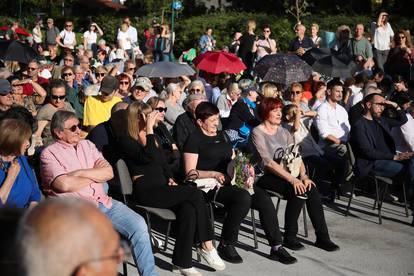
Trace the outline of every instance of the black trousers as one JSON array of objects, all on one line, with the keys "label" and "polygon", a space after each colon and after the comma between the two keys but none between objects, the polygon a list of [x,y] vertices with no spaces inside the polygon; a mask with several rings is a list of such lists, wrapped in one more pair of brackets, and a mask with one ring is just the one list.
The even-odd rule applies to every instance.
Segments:
[{"label": "black trousers", "polygon": [[[286,198],[287,202],[285,213],[285,228],[284,239],[292,239],[296,237],[298,230],[298,223],[297,221],[303,206],[305,200],[299,198],[295,195],[293,187],[290,183],[279,177],[273,174],[267,173],[258,180],[256,185],[261,188],[271,190],[281,194]],[[307,193],[308,198],[306,202],[308,213],[315,231],[316,237],[319,239],[329,239],[329,235],[319,194],[316,188],[312,187]]]},{"label": "black trousers", "polygon": [[266,191],[256,185],[254,188],[254,193],[251,197],[251,208],[258,211],[261,225],[265,233],[267,239],[270,246],[273,246],[282,244],[282,236],[279,228],[279,224],[275,207],[269,195]]},{"label": "black trousers", "polygon": [[227,244],[233,245],[237,243],[238,238],[238,234],[242,220],[247,214],[250,208],[251,204],[250,194],[245,190],[237,187],[231,186],[223,186],[216,192],[215,190],[209,191],[207,195],[210,200],[214,199],[218,202],[223,204],[227,214],[224,221],[221,236],[221,241]]},{"label": "black trousers", "polygon": [[207,241],[213,239],[213,231],[209,222],[208,209],[202,191],[189,186],[168,186],[152,185],[154,182],[149,183],[144,180],[145,176],[136,180],[134,184],[134,197],[137,203],[147,206],[159,208],[167,208],[173,210],[177,217],[177,236],[171,263],[184,268],[188,268],[192,267],[192,246],[194,241],[201,242]]}]

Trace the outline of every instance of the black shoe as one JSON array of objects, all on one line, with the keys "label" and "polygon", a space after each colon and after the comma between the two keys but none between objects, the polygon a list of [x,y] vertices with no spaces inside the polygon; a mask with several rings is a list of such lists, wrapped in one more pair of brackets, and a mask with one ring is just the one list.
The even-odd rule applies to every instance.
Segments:
[{"label": "black shoe", "polygon": [[225,245],[222,243],[221,242],[217,248],[217,249],[219,256],[224,260],[231,263],[241,263],[244,261],[243,260],[239,254],[237,252],[234,246],[232,245]]},{"label": "black shoe", "polygon": [[322,249],[330,252],[339,250],[340,248],[339,246],[334,243],[329,239],[317,239],[314,245]]},{"label": "black shoe", "polygon": [[294,239],[285,239],[283,242],[283,246],[292,250],[294,250],[296,251],[304,249],[303,243],[302,245],[296,238]]},{"label": "black shoe", "polygon": [[290,255],[283,247],[279,247],[279,248],[277,251],[273,250],[270,251],[270,255],[269,258],[275,261],[279,261],[280,263],[287,264],[292,264],[297,262],[297,259]]}]

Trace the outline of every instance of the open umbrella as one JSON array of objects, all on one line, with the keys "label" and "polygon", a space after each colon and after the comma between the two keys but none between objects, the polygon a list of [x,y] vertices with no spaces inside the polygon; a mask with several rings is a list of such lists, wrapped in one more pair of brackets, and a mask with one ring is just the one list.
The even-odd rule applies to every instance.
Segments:
[{"label": "open umbrella", "polygon": [[317,48],[315,47],[311,49],[305,52],[305,54],[300,57],[310,65],[312,66],[316,61],[332,54],[330,48]]},{"label": "open umbrella", "polygon": [[0,58],[6,61],[15,61],[26,64],[30,62],[32,60],[37,58],[38,56],[36,52],[28,45],[18,41],[14,40],[15,41],[1,41],[0,44]]},{"label": "open umbrella", "polygon": [[197,56],[193,61],[197,69],[207,72],[215,74],[224,73],[222,72],[233,74],[240,73],[241,71],[246,69],[246,65],[234,54],[222,51],[208,51]]},{"label": "open umbrella", "polygon": [[301,59],[295,54],[273,54],[271,55],[267,55],[261,59],[256,65],[253,70],[254,73],[264,81],[277,83],[282,84],[286,86],[294,82],[299,82],[308,80],[312,73],[312,67],[307,64],[306,62]]},{"label": "open umbrella", "polygon": [[145,65],[139,68],[136,73],[138,76],[153,77],[160,77],[173,78],[185,75],[186,76],[195,74],[195,71],[191,67],[186,64],[182,64],[174,62],[164,61],[160,61],[162,62],[158,62],[151,64]]},{"label": "open umbrella", "polygon": [[333,54],[322,58],[316,61],[312,66],[313,70],[327,76],[334,77],[338,77],[342,79],[348,78],[353,76],[357,70],[357,65],[349,56],[343,55]]},{"label": "open umbrella", "polygon": [[[32,35],[26,30],[23,28],[19,27],[15,29],[15,32],[16,34],[25,36],[27,37]],[[10,28],[7,26],[2,26],[1,25],[0,30],[5,31],[6,31]]]}]

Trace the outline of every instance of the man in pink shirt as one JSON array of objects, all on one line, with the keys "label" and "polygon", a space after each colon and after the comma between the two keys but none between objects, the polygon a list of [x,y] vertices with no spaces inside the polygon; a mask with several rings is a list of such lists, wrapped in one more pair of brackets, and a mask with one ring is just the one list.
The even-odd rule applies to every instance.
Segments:
[{"label": "man in pink shirt", "polygon": [[112,222],[115,228],[120,234],[129,239],[133,247],[134,259],[140,275],[159,275],[155,269],[154,259],[146,223],[142,217],[122,203],[113,199],[107,195],[104,186],[108,180],[113,179],[113,171],[111,166],[104,158],[92,142],[80,139],[79,121],[74,113],[67,111],[57,111],[54,115],[51,121],[51,132],[56,142],[44,149],[41,155],[41,168],[42,184],[45,191],[51,196],[62,196],[79,197],[93,202]]}]

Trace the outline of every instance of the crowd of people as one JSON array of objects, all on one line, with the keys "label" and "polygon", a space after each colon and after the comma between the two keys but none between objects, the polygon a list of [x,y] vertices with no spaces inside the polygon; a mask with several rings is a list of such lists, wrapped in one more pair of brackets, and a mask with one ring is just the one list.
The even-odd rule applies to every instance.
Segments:
[{"label": "crowd of people", "polygon": [[[349,26],[340,26],[332,48],[350,56],[360,66],[356,75],[345,79],[326,79],[315,71],[306,82],[295,82],[285,86],[260,80],[252,75],[252,69],[261,58],[280,51],[268,25],[263,26],[263,36],[255,35],[256,23],[252,20],[247,21],[246,32],[235,32],[233,42],[221,50],[236,53],[247,67],[241,78],[224,72],[216,75],[206,73],[170,78],[150,78],[136,74],[139,67],[155,62],[172,60],[175,35],[166,24],[154,24],[143,36],[145,43],[138,43],[138,32],[129,18],[123,18],[114,44],[108,45],[102,37],[105,32],[95,23],[91,23],[82,40],[77,42],[72,21],[66,21],[62,32],[55,26],[52,18],[47,19],[47,28],[42,32],[40,19],[34,27],[32,44],[39,57],[25,64],[4,60],[5,67],[0,69],[0,206],[27,209],[16,221],[20,268],[25,275],[102,275],[114,275],[128,248],[120,242],[117,232],[131,244],[132,254],[140,275],[158,275],[146,222],[143,217],[116,198],[115,164],[120,159],[125,160],[133,182],[133,203],[151,207],[171,209],[176,215],[176,238],[172,257],[173,271],[185,275],[202,275],[192,264],[193,245],[208,265],[218,271],[226,269],[226,263],[243,263],[236,249],[241,222],[251,208],[257,210],[269,247],[269,259],[290,265],[298,261],[285,249],[300,250],[305,247],[297,238],[299,215],[305,203],[315,231],[315,246],[327,251],[337,251],[340,247],[331,240],[322,205],[323,200],[334,202],[336,194],[344,194],[350,170],[349,150],[356,155],[356,174],[360,179],[373,174],[405,181],[411,205],[414,191],[414,92],[409,84],[414,51],[408,30],[400,30],[394,34],[386,13],[382,12],[372,25],[370,41],[364,34],[364,24],[356,24],[353,37]],[[295,30],[297,36],[291,41],[288,51],[299,56],[322,44],[317,23],[310,26],[311,33],[308,38],[305,25],[297,24]],[[255,183],[247,183],[245,189],[234,185],[234,159],[239,154],[248,154],[254,164]],[[214,234],[207,204],[212,201],[221,203],[226,213],[217,249],[213,244]],[[283,235],[280,230],[276,212],[269,191],[281,194],[287,200]],[[212,28],[208,26],[198,42],[200,53],[217,50]],[[293,145],[298,145],[299,156],[295,170],[282,164]],[[15,32],[19,22],[14,22],[3,38],[7,40],[21,39]],[[387,196],[392,200],[398,200],[399,186]],[[93,265],[107,259],[112,261]],[[322,187],[328,181],[330,186]]]}]

